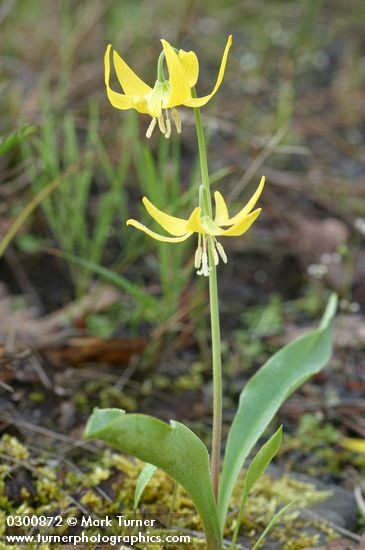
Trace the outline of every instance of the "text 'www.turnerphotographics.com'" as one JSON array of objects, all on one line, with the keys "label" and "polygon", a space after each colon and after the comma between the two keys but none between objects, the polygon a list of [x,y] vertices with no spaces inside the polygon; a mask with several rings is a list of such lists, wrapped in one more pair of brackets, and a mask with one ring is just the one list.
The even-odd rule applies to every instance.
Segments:
[{"label": "text 'www.turnerphotographics.com'", "polygon": [[[5,517],[5,529],[4,542],[8,544],[70,544],[74,546],[81,544],[108,544],[114,546],[124,544],[130,545],[139,544],[157,545],[166,543],[172,547],[176,545],[190,547],[192,543],[192,533],[194,529],[193,514],[145,514],[126,513],[111,515],[61,515],[47,516],[30,515],[22,514]],[[170,529],[170,525],[174,525],[174,529]]]}]

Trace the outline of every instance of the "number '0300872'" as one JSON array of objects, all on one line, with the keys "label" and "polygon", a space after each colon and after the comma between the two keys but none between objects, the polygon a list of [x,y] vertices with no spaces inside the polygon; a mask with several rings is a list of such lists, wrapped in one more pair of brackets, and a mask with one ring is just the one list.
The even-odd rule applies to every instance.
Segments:
[{"label": "number '0300872'", "polygon": [[41,526],[39,527],[50,526],[57,527],[61,526],[63,522],[61,516],[47,516],[25,515],[15,515],[13,516],[7,516],[6,521],[7,526],[12,527],[34,527]]}]

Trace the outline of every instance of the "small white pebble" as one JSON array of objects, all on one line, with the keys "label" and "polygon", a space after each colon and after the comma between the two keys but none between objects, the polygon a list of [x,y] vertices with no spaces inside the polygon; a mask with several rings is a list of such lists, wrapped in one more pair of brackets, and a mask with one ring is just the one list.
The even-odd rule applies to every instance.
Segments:
[{"label": "small white pebble", "polygon": [[341,299],[339,303],[339,305],[340,309],[345,310],[347,310],[348,309],[350,304],[348,300],[346,299]]},{"label": "small white pebble", "polygon": [[322,264],[311,264],[307,269],[307,273],[312,277],[316,279],[320,279],[324,277],[327,274],[328,270],[327,266]]},{"label": "small white pebble", "polygon": [[332,259],[332,255],[329,253],[325,253],[321,255],[320,259],[322,263],[326,264],[331,263]]},{"label": "small white pebble", "polygon": [[363,235],[365,235],[365,218],[357,218],[354,223],[354,227]]},{"label": "small white pebble", "polygon": [[336,252],[332,254],[332,262],[335,263],[340,263],[342,259],[341,253],[340,255],[338,252]]}]

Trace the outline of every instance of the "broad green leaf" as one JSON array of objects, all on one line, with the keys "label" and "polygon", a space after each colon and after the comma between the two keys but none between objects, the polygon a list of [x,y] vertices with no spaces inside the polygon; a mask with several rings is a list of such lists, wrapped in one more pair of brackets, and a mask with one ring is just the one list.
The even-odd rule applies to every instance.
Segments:
[{"label": "broad green leaf", "polygon": [[0,137],[0,156],[3,155],[14,147],[35,131],[35,127],[30,125],[26,125],[21,128],[12,132],[6,136]]},{"label": "broad green leaf", "polygon": [[218,512],[222,529],[224,524],[232,491],[242,467],[248,455],[282,404],[298,387],[324,367],[332,355],[332,325],[337,303],[337,296],[332,294],[322,319],[319,328],[295,340],[280,350],[269,359],[248,382],[241,393],[238,409],[230,429],[228,436],[220,487],[218,506]]},{"label": "broad green leaf", "polygon": [[138,478],[135,491],[134,502],[134,506],[133,504],[134,510],[138,508],[141,497],[146,487],[157,469],[153,464],[146,463],[143,468]]},{"label": "broad green leaf", "polygon": [[212,550],[221,550],[219,523],[214,500],[209,468],[209,458],[207,450],[201,441],[194,433],[181,423],[172,420],[169,424],[153,417],[141,414],[126,414],[120,410],[114,409],[96,410],[89,419],[85,429],[84,438],[89,439],[100,439],[125,452],[161,469],[183,486],[193,501],[200,515],[207,538],[207,549]]},{"label": "broad green leaf", "polygon": [[263,445],[254,458],[249,467],[246,474],[244,488],[236,525],[232,541],[232,549],[236,543],[238,533],[241,521],[242,521],[243,510],[249,494],[254,485],[263,475],[274,456],[276,455],[280,448],[282,440],[282,425],[270,439]]},{"label": "broad green leaf", "polygon": [[291,506],[295,503],[295,499],[294,499],[277,512],[271,520],[257,541],[252,549],[252,550],[256,550],[263,541],[268,534],[271,529],[279,520]]}]

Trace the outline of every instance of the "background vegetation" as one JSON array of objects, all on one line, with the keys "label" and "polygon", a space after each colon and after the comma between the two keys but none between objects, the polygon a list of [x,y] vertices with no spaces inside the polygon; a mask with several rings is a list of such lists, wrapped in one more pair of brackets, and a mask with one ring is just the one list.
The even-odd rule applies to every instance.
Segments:
[{"label": "background vegetation", "polygon": [[[274,350],[317,320],[332,289],[341,296],[332,365],[288,402],[279,417],[287,434],[279,463],[351,490],[359,483],[365,467],[364,456],[341,449],[342,436],[364,438],[365,176],[365,78],[364,3],[356,0],[284,0],[140,1],[5,0],[0,7],[1,56],[0,97],[0,330],[0,430],[6,434],[1,453],[5,463],[2,503],[7,510],[21,506],[58,508],[71,491],[77,503],[89,504],[105,479],[107,496],[114,499],[112,478],[117,468],[119,485],[125,492],[125,478],[136,478],[107,454],[93,458],[105,465],[105,477],[81,483],[78,493],[72,484],[55,485],[55,495],[45,495],[39,486],[39,471],[58,456],[57,468],[69,477],[76,467],[83,477],[89,468],[90,445],[80,448],[79,440],[85,420],[94,406],[116,406],[184,421],[205,439],[210,429],[210,360],[206,284],[193,274],[193,241],[177,247],[153,242],[124,224],[128,217],[144,217],[139,200],[144,193],[157,205],[184,216],[195,203],[195,190],[199,184],[193,114],[182,108],[183,134],[167,140],[155,133],[149,143],[144,137],[149,118],[113,109],[105,96],[102,55],[110,42],[145,81],[154,82],[161,37],[186,50],[195,50],[200,60],[199,96],[212,88],[228,34],[235,38],[222,88],[202,113],[208,137],[212,180],[237,210],[265,173],[268,182],[261,202],[263,214],[248,235],[225,243],[230,262],[218,271],[223,325],[226,421],[230,421],[237,396],[245,381]],[[363,518],[350,528],[360,533]]]}]

